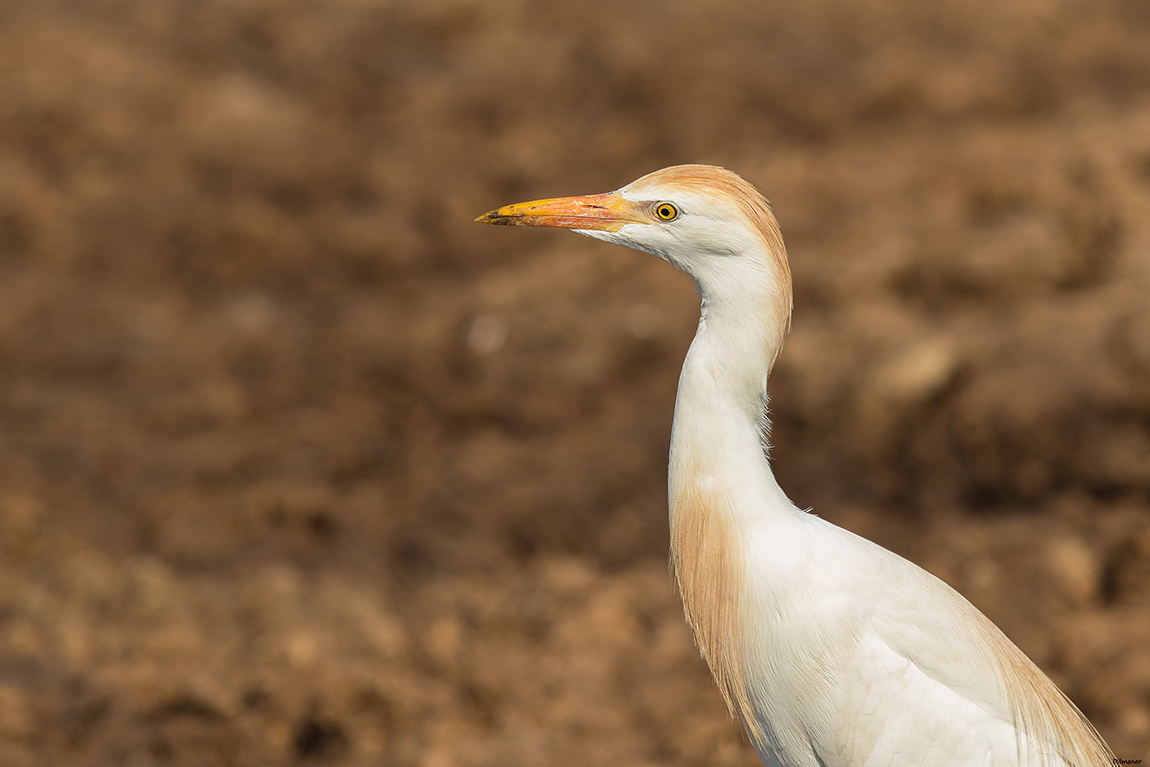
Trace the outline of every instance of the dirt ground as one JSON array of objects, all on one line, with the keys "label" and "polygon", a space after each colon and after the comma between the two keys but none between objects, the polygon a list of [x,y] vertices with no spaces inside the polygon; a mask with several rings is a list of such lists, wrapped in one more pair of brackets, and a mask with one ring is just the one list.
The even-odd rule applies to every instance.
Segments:
[{"label": "dirt ground", "polygon": [[0,5],[0,764],[31,765],[756,765],[756,757],[726,712],[689,638],[666,572],[665,462],[677,372],[698,315],[691,280],[651,257],[563,233],[481,228],[471,218],[501,204],[537,197],[611,190],[665,164],[708,161],[737,170],[771,197],[790,249],[796,288],[794,328],[771,384],[776,473],[795,502],[898,551],[949,581],[996,621],[1089,715],[1122,759],[1150,759],[1150,4],[1142,0],[854,0],[573,3],[455,0],[9,0]]}]

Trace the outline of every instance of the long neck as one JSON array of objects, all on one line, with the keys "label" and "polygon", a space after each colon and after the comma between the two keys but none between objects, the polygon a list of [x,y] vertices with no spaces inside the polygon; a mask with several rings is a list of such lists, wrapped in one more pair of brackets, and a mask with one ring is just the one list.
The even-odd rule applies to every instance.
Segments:
[{"label": "long neck", "polygon": [[751,528],[797,514],[776,483],[766,456],[764,440],[767,375],[783,331],[765,314],[743,311],[736,305],[711,303],[703,285],[703,304],[699,327],[681,372],[672,437],[669,473],[671,562],[689,624],[730,710],[741,718],[753,740],[761,745],[764,734],[753,713],[744,662],[747,542]]},{"label": "long neck", "polygon": [[676,402],[670,454],[669,489],[672,524],[686,496],[702,492],[736,506],[741,516],[764,506],[790,505],[779,490],[767,459],[767,377],[784,332],[771,313],[761,310],[761,302],[711,301],[704,286],[699,327],[682,368]]}]

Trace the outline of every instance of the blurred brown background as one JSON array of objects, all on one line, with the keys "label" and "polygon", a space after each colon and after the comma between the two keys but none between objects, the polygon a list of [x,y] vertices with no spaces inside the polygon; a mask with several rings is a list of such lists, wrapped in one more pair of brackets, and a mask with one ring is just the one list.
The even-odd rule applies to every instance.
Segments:
[{"label": "blurred brown background", "polygon": [[607,191],[666,164],[711,161],[739,171],[772,198],[791,252],[796,285],[794,330],[772,383],[777,474],[796,502],[894,549],[950,581],[1003,627],[1083,707],[1123,759],[1150,759],[1150,4],[1142,0],[863,0],[568,3],[456,0],[10,0],[0,5],[0,762],[6,765],[757,765],[689,640],[666,575],[665,460],[677,372],[698,314],[690,280],[654,258],[566,234],[481,228],[470,219],[499,204],[543,196]]}]

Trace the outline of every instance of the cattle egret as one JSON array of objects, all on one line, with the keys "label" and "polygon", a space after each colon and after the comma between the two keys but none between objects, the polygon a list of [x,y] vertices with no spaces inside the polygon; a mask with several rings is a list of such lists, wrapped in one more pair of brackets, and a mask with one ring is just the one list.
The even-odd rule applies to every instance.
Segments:
[{"label": "cattle egret", "polygon": [[655,171],[612,193],[513,204],[485,214],[476,221],[505,225],[559,227],[656,255],[693,276],[701,293],[701,317],[679,379],[669,462],[669,506],[672,567],[688,623],[732,715],[739,718],[764,764],[792,767],[900,766],[929,767],[986,766],[1101,767],[1113,763],[1108,747],[1072,702],[988,619],[947,584],[900,556],[794,506],[777,484],[768,460],[767,379],[789,326],[792,303],[790,271],[780,230],[765,198],[740,176],[719,167],[686,165]]}]

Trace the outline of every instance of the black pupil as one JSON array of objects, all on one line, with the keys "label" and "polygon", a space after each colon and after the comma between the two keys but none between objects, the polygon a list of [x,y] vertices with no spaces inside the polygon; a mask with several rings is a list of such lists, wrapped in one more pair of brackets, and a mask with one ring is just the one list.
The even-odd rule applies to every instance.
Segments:
[{"label": "black pupil", "polygon": [[666,218],[671,218],[673,215],[673,209],[669,206],[662,206],[660,209],[660,213],[661,217]]}]

